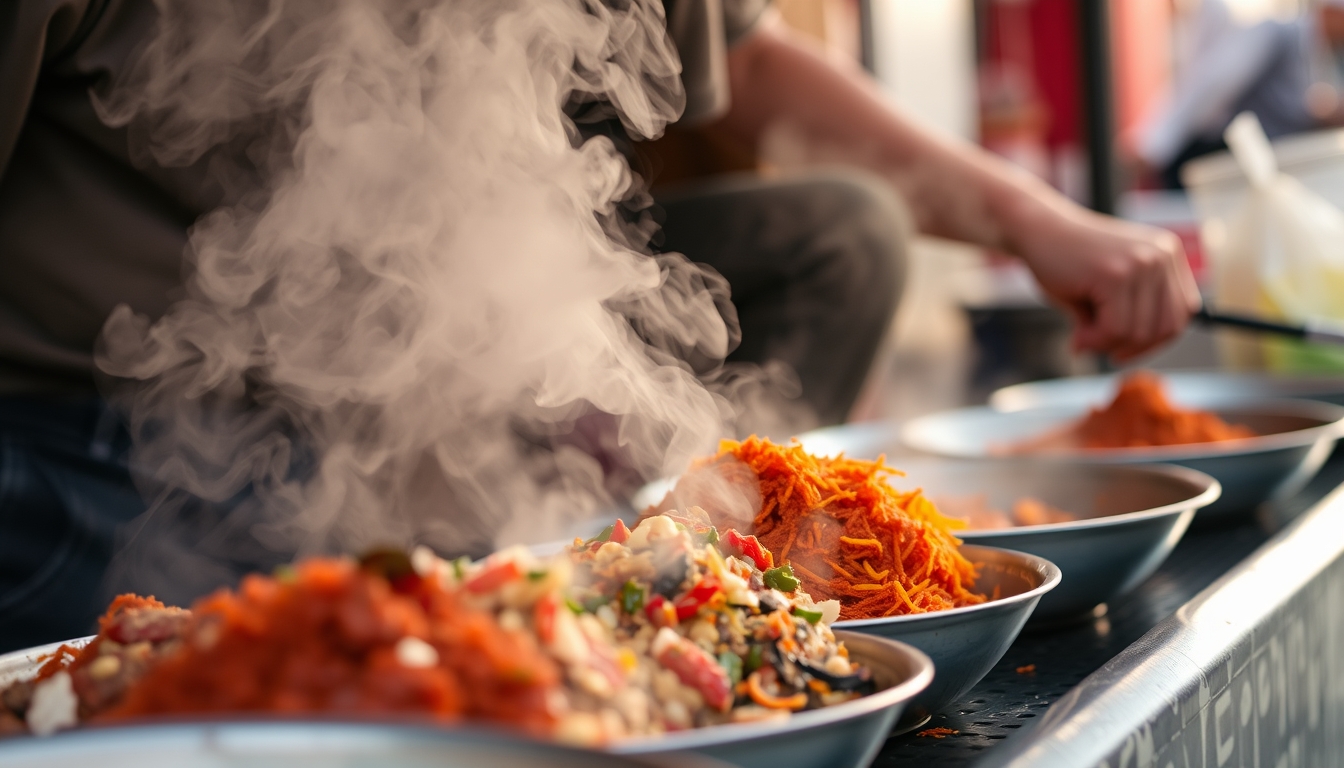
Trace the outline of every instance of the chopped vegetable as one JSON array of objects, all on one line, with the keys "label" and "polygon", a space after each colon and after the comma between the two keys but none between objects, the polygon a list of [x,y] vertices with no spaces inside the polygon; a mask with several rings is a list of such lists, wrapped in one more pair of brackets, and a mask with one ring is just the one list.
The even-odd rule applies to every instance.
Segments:
[{"label": "chopped vegetable", "polygon": [[730,554],[739,555],[751,561],[758,570],[765,571],[773,566],[773,555],[765,549],[754,535],[745,536],[733,529],[729,529],[723,536],[722,541]]},{"label": "chopped vegetable", "polygon": [[784,592],[794,592],[799,588],[800,582],[790,565],[786,564],[775,568],[766,569],[763,574],[763,580],[766,586]]},{"label": "chopped vegetable", "polygon": [[813,611],[801,607],[795,606],[792,612],[794,616],[805,620],[810,624],[815,624],[822,619],[823,613],[819,610]]},{"label": "chopped vegetable", "polygon": [[676,616],[679,621],[685,621],[697,615],[702,607],[709,605],[715,596],[723,594],[719,583],[711,578],[706,578],[698,583],[694,588],[674,601]]},{"label": "chopped vegetable", "polygon": [[653,643],[653,655],[660,664],[674,673],[683,684],[699,692],[708,706],[724,713],[731,708],[733,701],[732,687],[728,673],[715,659],[692,642],[679,636],[672,630],[666,627],[660,630]]},{"label": "chopped vegetable", "polygon": [[750,674],[747,679],[748,694],[754,702],[761,706],[772,709],[789,710],[799,710],[807,706],[808,698],[806,693],[800,692],[787,696],[778,696],[767,691],[763,685],[763,672],[759,670]]},{"label": "chopped vegetable", "polygon": [[746,671],[753,672],[763,666],[764,662],[762,646],[755,644],[750,646],[747,658],[745,659]]},{"label": "chopped vegetable", "polygon": [[490,592],[509,582],[522,577],[522,572],[517,562],[510,559],[503,559],[492,564],[487,561],[487,565],[485,569],[468,579],[465,584],[466,589],[472,593],[479,594]]},{"label": "chopped vegetable", "polygon": [[631,532],[626,526],[622,520],[618,518],[613,526],[610,527],[610,531],[607,540],[617,543],[625,543],[629,539]]},{"label": "chopped vegetable", "polygon": [[646,597],[646,589],[632,580],[628,580],[622,587],[619,595],[619,599],[622,610],[628,614],[633,614],[644,608]]},{"label": "chopped vegetable", "polygon": [[743,680],[743,661],[741,657],[731,651],[724,651],[718,657],[718,662],[724,669],[728,675],[730,682],[734,687]]},{"label": "chopped vegetable", "polygon": [[645,606],[645,612],[650,623],[657,627],[669,627],[674,626],[678,623],[676,607],[662,595],[655,595]]}]

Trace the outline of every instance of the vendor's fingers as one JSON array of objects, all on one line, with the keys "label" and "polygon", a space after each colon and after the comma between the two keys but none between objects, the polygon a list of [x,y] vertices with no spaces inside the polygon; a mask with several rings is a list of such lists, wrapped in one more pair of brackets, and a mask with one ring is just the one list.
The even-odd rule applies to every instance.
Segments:
[{"label": "vendor's fingers", "polygon": [[1097,352],[1104,350],[1102,333],[1097,322],[1097,313],[1095,307],[1090,304],[1070,304],[1066,308],[1073,320],[1072,348],[1076,352],[1090,351]]},{"label": "vendor's fingers", "polygon": [[1097,299],[1097,320],[1099,339],[1102,351],[1114,351],[1126,345],[1133,332],[1135,291],[1127,279],[1118,284],[1103,287],[1103,292]]},{"label": "vendor's fingers", "polygon": [[1164,317],[1169,291],[1165,282],[1166,271],[1161,261],[1151,264],[1142,264],[1139,269],[1139,273],[1131,288],[1131,299],[1132,313],[1131,324],[1123,346],[1130,348],[1149,348],[1160,341],[1159,334],[1163,331]]}]

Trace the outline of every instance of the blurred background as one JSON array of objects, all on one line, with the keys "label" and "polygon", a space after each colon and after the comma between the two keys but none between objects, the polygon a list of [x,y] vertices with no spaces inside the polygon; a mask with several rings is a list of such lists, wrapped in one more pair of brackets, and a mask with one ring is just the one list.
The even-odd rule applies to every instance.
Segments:
[{"label": "blurred background", "polygon": [[[1247,109],[1256,113],[1274,145],[1281,169],[1339,207],[1344,207],[1344,140],[1340,133],[1336,45],[1344,36],[1344,4],[1324,0],[777,0],[787,23],[819,40],[834,56],[850,58],[874,72],[892,101],[936,129],[980,143],[1093,209],[1168,228],[1180,236],[1206,296],[1215,290],[1215,264],[1227,244],[1247,184],[1220,137],[1232,115]],[[915,246],[906,293],[881,364],[876,367],[853,419],[898,418],[982,400],[996,387],[1023,381],[1110,369],[1107,361],[1070,353],[1067,319],[1041,301],[1025,268],[1012,260],[945,242],[921,240]],[[1273,355],[1262,349],[1267,343],[1193,328],[1178,343],[1136,364],[1146,367],[1342,371],[1341,360],[1328,354]],[[790,164],[786,140],[755,161],[766,166]]]}]

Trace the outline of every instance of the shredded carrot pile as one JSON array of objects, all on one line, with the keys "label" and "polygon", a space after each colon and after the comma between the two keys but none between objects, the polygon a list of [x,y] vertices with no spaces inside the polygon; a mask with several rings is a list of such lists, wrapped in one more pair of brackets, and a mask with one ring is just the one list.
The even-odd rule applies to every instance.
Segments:
[{"label": "shredded carrot pile", "polygon": [[1115,399],[1105,409],[1093,409],[1075,429],[1078,444],[1084,448],[1108,448],[1162,446],[1222,441],[1257,436],[1254,431],[1242,425],[1229,424],[1213,413],[1175,408],[1167,398],[1160,378],[1153,373],[1140,370],[1123,379]]},{"label": "shredded carrot pile", "polygon": [[[469,608],[434,578],[393,586],[348,560],[310,559],[280,578],[248,576],[236,591],[222,590],[195,603],[179,650],[154,665],[104,717],[114,719],[147,715],[219,712],[323,712],[416,714],[445,723],[472,716],[513,724],[536,735],[546,735],[554,720],[547,707],[547,694],[559,684],[559,672],[528,635],[503,630],[490,614]],[[434,649],[416,663],[408,663],[398,648],[409,637]]]},{"label": "shredded carrot pile", "polygon": [[813,457],[797,444],[782,446],[754,437],[741,442],[723,441],[717,461],[733,456],[757,474],[762,503],[753,523],[753,532],[781,563],[788,561],[806,590],[815,600],[838,599],[841,605],[840,619],[859,619],[927,612],[984,602],[984,597],[972,592],[976,569],[958,550],[959,541],[950,531],[962,524],[941,515],[921,491],[899,491],[887,483],[890,476],[902,474],[878,461]]}]

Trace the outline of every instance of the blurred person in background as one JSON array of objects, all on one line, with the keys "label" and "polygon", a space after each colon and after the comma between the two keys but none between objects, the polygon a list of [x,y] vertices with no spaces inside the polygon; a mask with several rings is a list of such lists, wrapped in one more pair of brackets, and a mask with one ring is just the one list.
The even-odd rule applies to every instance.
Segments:
[{"label": "blurred person in background", "polygon": [[[784,364],[798,373],[802,398],[826,424],[845,419],[900,296],[901,250],[913,231],[975,243],[1022,258],[1051,297],[1075,316],[1077,347],[1132,358],[1180,334],[1199,298],[1175,235],[1102,216],[1073,204],[1048,186],[971,145],[934,135],[895,110],[856,63],[835,62],[787,30],[763,0],[667,0],[668,31],[682,58],[687,100],[684,122],[708,126],[752,148],[773,124],[788,123],[811,140],[854,150],[851,167],[774,180],[752,173],[690,185],[658,197],[665,223],[658,248],[682,251],[726,276],[733,305],[721,307],[730,324],[740,323],[741,343],[731,360]],[[150,539],[155,519],[134,487],[128,432],[95,387],[94,347],[108,313],[120,304],[157,319],[180,293],[188,227],[218,204],[222,192],[206,157],[190,167],[160,167],[132,148],[129,133],[100,122],[90,96],[113,81],[158,22],[151,0],[9,0],[0,11],[0,456],[0,651],[86,634],[102,602],[98,587],[118,545],[118,530],[133,531],[137,544]],[[224,504],[175,523],[185,546],[241,560],[237,544],[249,531]],[[227,581],[232,563],[215,571],[171,573],[175,603]],[[575,119],[598,133],[609,114]]]},{"label": "blurred person in background", "polygon": [[1178,63],[1175,82],[1166,103],[1141,129],[1135,150],[1139,173],[1155,175],[1165,188],[1180,189],[1179,167],[1191,159],[1227,148],[1221,136],[1234,117],[1245,110],[1255,113],[1270,139],[1344,123],[1339,94],[1340,82],[1336,51],[1344,42],[1344,0],[1314,0],[1293,20],[1266,19],[1250,24],[1238,22],[1225,0],[1198,0],[1182,4],[1179,31],[1184,55]]}]

